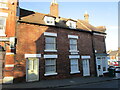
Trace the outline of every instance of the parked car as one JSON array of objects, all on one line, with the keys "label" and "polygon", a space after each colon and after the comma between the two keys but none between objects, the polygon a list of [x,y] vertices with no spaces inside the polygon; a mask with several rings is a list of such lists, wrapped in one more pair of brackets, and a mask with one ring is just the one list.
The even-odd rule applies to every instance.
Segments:
[{"label": "parked car", "polygon": [[115,72],[118,73],[120,73],[120,66],[116,66],[115,68]]}]

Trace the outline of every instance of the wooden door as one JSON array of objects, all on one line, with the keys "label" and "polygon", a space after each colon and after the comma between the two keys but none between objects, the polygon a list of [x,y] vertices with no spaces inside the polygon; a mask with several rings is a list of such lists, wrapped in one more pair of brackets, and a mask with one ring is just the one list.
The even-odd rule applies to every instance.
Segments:
[{"label": "wooden door", "polygon": [[27,70],[26,76],[26,80],[27,82],[38,81],[39,79],[39,58],[29,58],[27,59],[26,72]]},{"label": "wooden door", "polygon": [[84,59],[83,62],[83,76],[90,76],[90,70],[89,63],[89,59]]}]

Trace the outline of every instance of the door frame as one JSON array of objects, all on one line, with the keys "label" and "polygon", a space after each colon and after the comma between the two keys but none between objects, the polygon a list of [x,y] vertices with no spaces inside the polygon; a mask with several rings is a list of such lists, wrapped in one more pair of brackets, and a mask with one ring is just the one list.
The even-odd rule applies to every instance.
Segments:
[{"label": "door frame", "polygon": [[[100,76],[98,69],[98,64],[99,66],[98,61],[98,57],[102,58],[102,56],[96,56],[96,64],[97,74],[98,78]],[[103,68],[102,63],[102,59],[100,59],[101,72],[102,74],[101,75],[103,75]]]},{"label": "door frame", "polygon": [[87,70],[89,67],[89,71],[88,69],[89,72],[89,75],[86,75],[84,72],[85,67],[83,67],[83,76],[90,76],[90,66],[89,59],[84,59],[82,60],[82,64],[83,66],[83,61],[86,61],[84,60],[88,61],[87,64]]},{"label": "door frame", "polygon": [[89,75],[84,75],[84,74],[83,72],[83,76],[90,76],[91,75],[90,70],[90,60],[91,56],[87,55],[89,56],[81,56],[82,60],[82,69],[83,67],[83,60],[88,60],[89,62]]},{"label": "door frame", "polygon": [[[108,68],[107,60],[107,56],[103,55],[99,56],[96,56],[96,70],[98,78],[100,75],[98,71],[98,65],[97,67],[98,63],[97,64],[98,60],[97,58],[100,57],[102,59],[100,59],[102,71],[102,75],[104,75],[104,73],[108,72],[107,68]],[[106,60],[106,64],[105,68],[106,70],[104,72],[103,67],[103,60]],[[105,59],[103,59],[104,56]]]},{"label": "door frame", "polygon": [[[36,58],[40,59],[41,58],[41,54],[25,54],[26,64],[26,82],[32,82],[28,80],[28,70],[27,72],[28,68],[27,70],[28,66],[28,58]],[[38,80],[39,78],[39,67],[38,69]],[[39,65],[39,60],[38,62],[38,67]]]}]

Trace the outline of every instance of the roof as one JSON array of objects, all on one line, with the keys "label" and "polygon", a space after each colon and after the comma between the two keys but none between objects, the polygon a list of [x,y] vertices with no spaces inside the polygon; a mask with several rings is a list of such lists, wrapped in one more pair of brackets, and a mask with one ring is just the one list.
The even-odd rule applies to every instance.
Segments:
[{"label": "roof", "polygon": [[56,18],[59,19],[59,20],[55,22],[55,26],[57,26],[65,28],[69,28],[66,24],[67,21],[70,20],[75,21],[77,24],[77,28],[75,29],[81,29],[87,31],[95,31],[99,32],[104,33],[106,29],[104,26],[101,26],[95,27],[90,24],[84,20],[74,20],[69,18],[57,17],[53,16],[49,14],[45,14],[32,11],[27,10],[20,8],[20,20],[19,21],[29,22],[30,23],[34,23],[46,25],[46,23],[44,21],[44,17],[47,16],[54,17],[56,20]]},{"label": "roof", "polygon": [[118,50],[114,51],[110,51],[109,53],[109,56],[116,56],[118,54]]}]

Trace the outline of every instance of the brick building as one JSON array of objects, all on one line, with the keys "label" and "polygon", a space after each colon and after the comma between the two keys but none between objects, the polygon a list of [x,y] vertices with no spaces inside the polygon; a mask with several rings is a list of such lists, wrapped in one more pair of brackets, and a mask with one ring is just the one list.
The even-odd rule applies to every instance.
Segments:
[{"label": "brick building", "polygon": [[[77,77],[88,76],[103,76],[107,71],[107,64],[105,40],[106,35],[105,30],[107,29],[103,26],[101,26],[95,27],[90,24],[89,23],[89,14],[87,13],[84,14],[85,20],[76,20],[64,18],[59,16],[59,12],[58,8],[59,6],[56,0],[52,0],[50,7],[50,14],[45,14],[27,10],[18,7],[18,3],[13,1],[14,2],[10,2],[11,5],[15,5],[14,8],[17,13],[19,17],[18,18],[15,11],[14,13],[15,16],[13,16],[14,20],[13,25],[12,23],[14,29],[10,29],[8,27],[9,31],[13,30],[13,36],[9,36],[12,34],[7,33],[7,27],[5,31],[5,34],[12,38],[11,39],[7,39],[6,40],[7,36],[3,39],[2,35],[0,39],[1,41],[0,45],[3,47],[2,43],[6,42],[5,43],[9,42],[8,45],[10,47],[4,46],[7,48],[3,51],[6,52],[5,57],[9,57],[10,58],[5,58],[5,65],[3,65],[4,68],[12,70],[12,72],[6,74],[6,70],[2,70],[4,71],[4,78],[8,77],[3,81],[6,83],[11,81],[11,82],[24,81],[28,82],[49,79],[57,79],[74,77],[79,76]],[[7,61],[10,61],[9,65],[8,66]],[[11,48],[11,52],[7,53],[8,50],[9,52]],[[8,20],[8,22],[10,21],[12,20]],[[18,19],[16,19],[17,16]],[[8,40],[7,42],[5,41]],[[8,59],[11,58],[13,59]]]},{"label": "brick building", "polygon": [[[17,0],[0,0],[0,49],[1,47],[0,54],[0,59],[1,67],[0,67],[1,69],[3,68],[0,73],[1,73],[0,77],[3,78],[3,82],[6,81],[6,82],[10,80],[11,84],[12,83],[14,72],[13,74],[14,63],[15,59],[14,61],[15,52],[14,54],[15,48],[14,49],[15,41],[15,37],[16,21],[16,9],[18,5],[18,4]],[[3,75],[2,72],[2,71],[3,71]],[[2,77],[3,76],[5,77]]]}]

